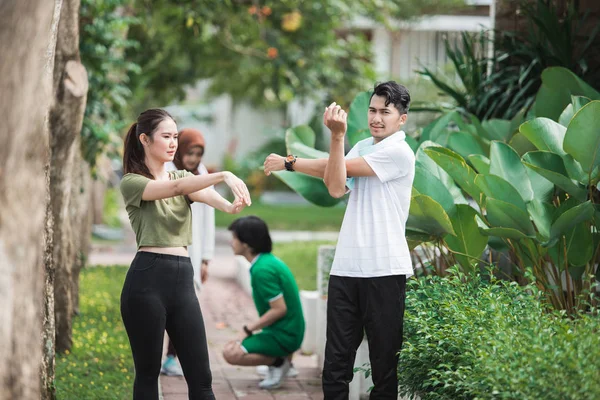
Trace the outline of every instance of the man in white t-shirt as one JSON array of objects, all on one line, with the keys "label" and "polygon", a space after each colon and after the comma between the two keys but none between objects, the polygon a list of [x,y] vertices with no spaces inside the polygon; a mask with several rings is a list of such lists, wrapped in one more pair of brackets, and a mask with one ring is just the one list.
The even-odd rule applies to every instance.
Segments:
[{"label": "man in white t-shirt", "polygon": [[402,339],[406,278],[414,274],[405,234],[415,168],[415,155],[405,140],[405,133],[399,129],[406,122],[410,99],[408,89],[391,81],[376,85],[370,101],[368,120],[371,137],[357,143],[344,158],[344,138],[347,127],[347,113],[334,103],[326,108],[323,118],[324,124],[332,131],[329,159],[301,159],[289,154],[286,158],[273,154],[268,156],[264,164],[266,174],[285,169],[323,178],[330,194],[335,197],[341,197],[350,190],[350,195],[337,246],[328,287],[327,336],[323,374],[324,400],[348,399],[356,352],[366,332],[368,341],[374,387],[370,395],[372,399],[397,399],[397,355],[402,345]]}]

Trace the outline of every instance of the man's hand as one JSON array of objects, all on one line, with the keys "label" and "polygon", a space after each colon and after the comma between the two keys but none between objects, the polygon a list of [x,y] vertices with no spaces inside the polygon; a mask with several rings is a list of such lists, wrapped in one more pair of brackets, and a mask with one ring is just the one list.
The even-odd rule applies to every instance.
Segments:
[{"label": "man's hand", "polygon": [[280,156],[272,153],[265,159],[264,166],[264,171],[265,175],[269,176],[273,171],[280,171],[285,169],[285,157]]},{"label": "man's hand", "polygon": [[325,109],[323,116],[323,122],[330,130],[333,138],[343,138],[346,132],[347,128],[347,113],[339,106],[334,102]]}]

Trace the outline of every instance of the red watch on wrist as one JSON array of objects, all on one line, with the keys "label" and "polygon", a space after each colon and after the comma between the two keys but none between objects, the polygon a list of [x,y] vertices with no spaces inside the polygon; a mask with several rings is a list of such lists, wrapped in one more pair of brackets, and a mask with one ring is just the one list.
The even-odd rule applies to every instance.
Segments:
[{"label": "red watch on wrist", "polygon": [[285,160],[284,165],[286,170],[292,172],[294,172],[294,165],[297,160],[297,157],[293,155],[288,155]]}]

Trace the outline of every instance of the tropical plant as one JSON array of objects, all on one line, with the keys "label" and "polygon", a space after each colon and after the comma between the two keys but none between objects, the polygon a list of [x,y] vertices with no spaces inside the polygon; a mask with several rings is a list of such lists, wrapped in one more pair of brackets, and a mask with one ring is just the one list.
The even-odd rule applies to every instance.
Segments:
[{"label": "tropical plant", "polygon": [[139,66],[124,57],[124,52],[137,48],[138,43],[128,38],[128,29],[132,24],[139,23],[139,19],[125,14],[125,8],[131,0],[82,0],[80,11],[80,49],[82,61],[88,72],[89,88],[82,130],[82,153],[85,160],[93,167],[99,155],[106,153],[116,154],[122,145],[120,134],[124,129],[128,103],[132,95],[129,85],[129,77],[139,73]]},{"label": "tropical plant", "polygon": [[[574,312],[584,306],[579,295],[590,290],[600,257],[597,211],[600,201],[597,186],[600,181],[600,158],[595,150],[600,150],[600,95],[569,71],[562,68],[550,68],[542,74],[544,93],[540,94],[535,107],[536,112],[547,113],[570,98],[556,120],[540,117],[521,123],[522,117],[512,120],[489,120],[481,122],[474,116],[454,111],[447,113],[423,129],[418,140],[406,138],[416,154],[415,176],[406,233],[411,249],[428,242],[415,251],[414,256],[423,260],[437,260],[430,266],[442,275],[446,268],[458,263],[464,271],[476,271],[484,261],[481,256],[487,248],[508,252],[512,267],[502,275],[526,284],[526,272],[532,270],[540,289],[544,290],[553,306]],[[330,197],[321,179],[281,171],[277,176],[310,201],[321,206],[335,205],[339,200]],[[347,134],[350,146],[369,135],[366,117],[370,92],[358,94],[350,107]],[[287,152],[306,158],[325,158],[328,154],[314,149],[314,133],[305,126],[288,129],[286,136]]]},{"label": "tropical plant", "polygon": [[[424,66],[419,73],[429,78],[443,93],[452,98],[458,108],[463,111],[474,115],[481,120],[495,118],[512,119],[521,112],[529,110],[542,83],[542,73],[547,67],[559,66],[569,69],[576,75],[592,83],[600,82],[600,68],[592,69],[588,67],[588,59],[592,56],[593,45],[599,38],[600,25],[595,26],[582,46],[575,46],[577,36],[586,23],[589,12],[579,13],[578,2],[571,2],[563,16],[553,4],[545,0],[538,0],[535,5],[524,2],[520,7],[526,19],[530,22],[528,32],[495,31],[491,40],[489,31],[476,34],[462,33],[460,44],[451,44],[449,40],[445,40],[446,53],[454,68],[454,73],[458,80],[445,78],[440,73]],[[493,55],[489,55],[487,49],[494,46]],[[437,108],[431,106],[422,109]]]}]

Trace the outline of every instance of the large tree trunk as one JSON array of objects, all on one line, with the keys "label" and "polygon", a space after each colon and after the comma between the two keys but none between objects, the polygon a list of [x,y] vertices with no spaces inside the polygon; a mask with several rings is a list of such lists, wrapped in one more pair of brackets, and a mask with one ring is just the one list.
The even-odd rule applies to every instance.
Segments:
[{"label": "large tree trunk", "polygon": [[[90,167],[88,163],[83,158],[81,152],[77,151],[75,155],[74,163],[75,167],[73,178],[71,198],[70,205],[71,219],[70,223],[73,228],[73,237],[74,241],[75,257],[72,270],[71,295],[73,303],[73,309],[75,314],[79,314],[79,276],[87,261],[91,244],[92,214],[90,210],[92,191],[92,183]],[[80,137],[79,135],[76,146],[80,146]]]},{"label": "large tree trunk", "polygon": [[44,73],[53,13],[54,3],[46,0],[2,0],[0,4],[0,53],[3,60],[0,64],[0,113],[3,117],[3,128],[0,132],[0,219],[0,322],[0,399],[36,399],[40,397],[39,373],[42,355],[40,343],[42,298],[44,277],[42,262],[45,204],[45,188],[44,167],[48,149],[48,141],[44,122],[51,96],[50,81]]},{"label": "large tree trunk", "polygon": [[51,150],[50,173],[52,212],[54,221],[53,238],[53,256],[55,271],[54,293],[55,299],[56,351],[69,350],[72,344],[72,325],[73,307],[71,282],[76,250],[74,240],[73,228],[70,222],[70,202],[74,154],[80,151],[78,138],[81,130],[88,86],[86,71],[80,62],[79,49],[79,0],[64,0],[59,24],[54,73],[54,85],[55,103],[50,112],[50,146]]}]

